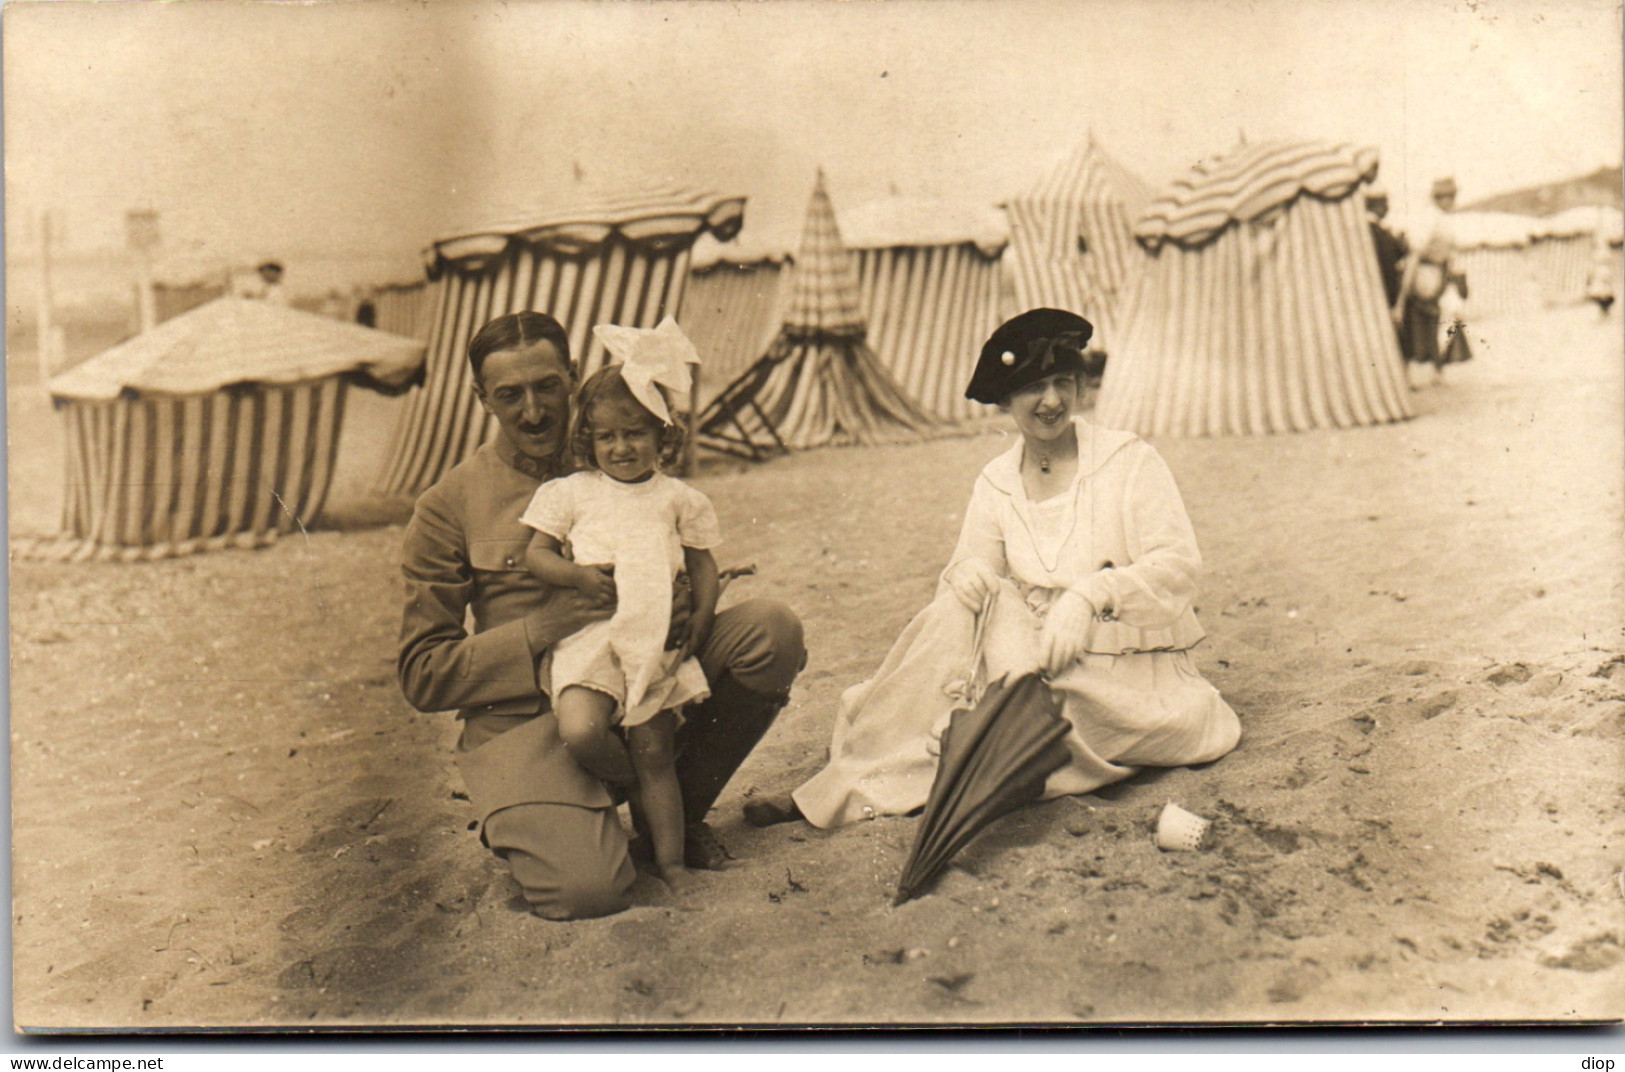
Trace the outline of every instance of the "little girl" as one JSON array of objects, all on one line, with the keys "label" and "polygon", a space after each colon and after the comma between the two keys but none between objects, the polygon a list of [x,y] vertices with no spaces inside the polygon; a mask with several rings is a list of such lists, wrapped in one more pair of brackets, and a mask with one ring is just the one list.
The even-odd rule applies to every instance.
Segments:
[{"label": "little girl", "polygon": [[[622,364],[606,366],[583,382],[575,402],[574,449],[587,470],[541,485],[521,519],[536,531],[526,557],[527,568],[550,585],[575,588],[596,599],[615,599],[617,610],[611,620],[592,624],[554,646],[540,672],[540,686],[551,695],[562,738],[579,763],[609,781],[637,781],[636,800],[646,820],[660,877],[676,890],[693,883],[684,865],[684,808],[674,766],[675,710],[710,693],[694,651],[712,626],[719,592],[719,575],[710,549],[721,539],[716,514],[706,495],[658,471],[677,459],[685,436],[673,417],[668,390],[686,394],[697,353],[673,319],[652,330],[599,325],[594,333]],[[692,611],[672,652],[664,650],[670,629],[674,579],[685,569],[692,588]],[[631,764],[612,730],[617,723],[625,729]]]}]

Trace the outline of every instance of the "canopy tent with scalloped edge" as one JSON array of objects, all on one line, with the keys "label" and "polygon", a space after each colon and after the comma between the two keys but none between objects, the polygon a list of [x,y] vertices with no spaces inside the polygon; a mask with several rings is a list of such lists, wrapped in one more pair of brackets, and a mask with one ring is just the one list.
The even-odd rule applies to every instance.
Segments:
[{"label": "canopy tent with scalloped edge", "polygon": [[756,458],[779,449],[801,449],[829,445],[865,444],[918,438],[935,423],[901,390],[868,347],[860,304],[857,266],[851,252],[844,247],[821,171],[810,201],[784,322],[765,355],[714,399],[699,418],[698,442],[712,449]]},{"label": "canopy tent with scalloped edge", "polygon": [[860,308],[866,323],[866,341],[906,395],[924,411],[942,420],[961,420],[988,414],[988,408],[963,397],[982,344],[1000,322],[1000,260],[1008,241],[1008,223],[996,208],[958,202],[891,196],[868,202],[841,214],[840,225],[845,244],[857,256]]},{"label": "canopy tent with scalloped edge", "polygon": [[503,213],[496,221],[460,230],[435,242],[425,253],[427,271],[438,290],[429,338],[424,387],[406,401],[377,490],[386,494],[415,494],[432,484],[495,433],[495,423],[477,402],[466,357],[466,345],[484,323],[506,313],[531,310],[552,314],[566,328],[580,377],[603,365],[606,353],[590,332],[597,323],[653,328],[665,315],[680,316],[692,245],[703,233],[730,239],[741,227],[745,199],[682,187],[662,187],[582,196],[543,211]]},{"label": "canopy tent with scalloped edge", "polygon": [[1619,210],[1601,206],[1581,205],[1531,222],[1529,254],[1532,272],[1539,285],[1542,302],[1547,306],[1571,305],[1585,300],[1588,280],[1599,245],[1608,244],[1609,234],[1616,229],[1613,220],[1619,216]]},{"label": "canopy tent with scalloped edge", "polygon": [[410,280],[376,285],[365,289],[357,303],[357,313],[362,303],[370,303],[372,322],[370,326],[394,334],[426,341],[432,326],[435,309],[436,286],[423,279]]},{"label": "canopy tent with scalloped edge", "polygon": [[1466,278],[1469,296],[1464,305],[1463,316],[1470,321],[1531,311],[1541,307],[1543,302],[1541,289],[1530,254],[1533,218],[1507,213],[1458,211],[1450,215],[1455,244],[1451,270]]},{"label": "canopy tent with scalloped edge", "polygon": [[748,228],[732,242],[723,243],[704,235],[694,245],[684,303],[683,326],[702,357],[703,371],[696,398],[707,401],[756,361],[771,343],[783,323],[794,263],[787,244],[753,239]]},{"label": "canopy tent with scalloped edge", "polygon": [[1618,208],[1585,205],[1545,217],[1482,211],[1457,211],[1450,216],[1456,245],[1452,269],[1467,278],[1469,296],[1464,310],[1468,320],[1530,312],[1552,306],[1572,304],[1585,300],[1587,281],[1600,247],[1618,247],[1625,222]]},{"label": "canopy tent with scalloped edge", "polygon": [[313,520],[322,510],[333,473],[347,387],[351,382],[387,390],[402,388],[422,367],[423,343],[303,311],[252,300],[224,296],[172,318],[50,380],[49,390],[66,423],[66,494],[61,536],[18,550],[42,558],[148,560],[225,547],[260,547]]},{"label": "canopy tent with scalloped edge", "polygon": [[1390,422],[1411,416],[1397,341],[1387,308],[1359,187],[1377,173],[1376,151],[1309,140],[1249,145],[1196,166],[1147,207],[1135,227],[1136,240],[1151,255],[1121,317],[1120,331],[1095,409],[1100,424],[1144,434],[1261,434]]},{"label": "canopy tent with scalloped edge", "polygon": [[1121,303],[1145,261],[1145,254],[1134,239],[1133,224],[1152,197],[1152,189],[1098,146],[1091,131],[1085,143],[1025,192],[1010,199],[1004,206],[1010,221],[1010,246],[1004,257],[1007,279],[1006,317],[1034,308],[1048,307],[1073,311],[1089,320],[1094,328],[1089,349],[1108,354],[1117,333],[1117,318]]}]

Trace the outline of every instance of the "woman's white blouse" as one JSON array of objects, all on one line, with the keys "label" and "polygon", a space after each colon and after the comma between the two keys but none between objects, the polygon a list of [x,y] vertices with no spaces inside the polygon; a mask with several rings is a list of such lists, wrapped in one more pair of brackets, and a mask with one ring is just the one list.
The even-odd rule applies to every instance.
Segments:
[{"label": "woman's white blouse", "polygon": [[1172,474],[1154,448],[1130,433],[1100,428],[1075,417],[1079,448],[1078,468],[1070,491],[1036,505],[1027,496],[1020,475],[1021,441],[988,464],[976,480],[958,544],[947,569],[970,557],[982,559],[997,572],[1031,588],[1076,590],[1096,608],[1113,607],[1116,620],[1091,622],[1084,646],[1088,652],[1106,654],[1191,648],[1205,636],[1191,606],[1202,565],[1195,537]]}]

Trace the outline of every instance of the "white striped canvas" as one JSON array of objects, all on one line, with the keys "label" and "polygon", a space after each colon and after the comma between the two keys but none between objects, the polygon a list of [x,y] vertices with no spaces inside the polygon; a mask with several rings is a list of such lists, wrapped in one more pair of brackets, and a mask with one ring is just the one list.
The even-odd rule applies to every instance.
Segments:
[{"label": "white striped canvas", "polygon": [[306,383],[240,387],[186,397],[139,397],[111,400],[65,400],[58,405],[65,422],[67,485],[61,535],[53,540],[18,547],[19,552],[34,557],[76,560],[148,560],[217,549],[262,547],[314,520],[320,513],[331,483],[344,407],[345,379],[337,375]]},{"label": "white striped canvas", "polygon": [[437,309],[430,332],[424,384],[407,399],[376,491],[386,494],[414,494],[426,488],[490,437],[496,428],[474,395],[466,355],[466,344],[484,323],[506,313],[536,309],[556,317],[565,328],[582,377],[603,364],[606,353],[590,332],[599,323],[652,328],[668,313],[681,319],[690,248],[697,237],[708,230],[731,236],[742,221],[743,199],[682,190],[664,202],[645,193],[622,200],[602,199],[580,220],[559,209],[524,222],[443,240],[434,247],[432,258],[439,289]]},{"label": "white striped canvas", "polygon": [[1028,191],[1009,200],[1005,207],[1010,219],[1011,240],[1004,257],[1009,283],[1003,318],[1040,306],[1063,309],[1083,315],[1094,327],[1090,348],[1111,353],[1119,306],[1147,256],[1133,239],[1133,222],[1151,198],[1151,190],[1143,181],[1107,155],[1091,137]]},{"label": "white striped canvas", "polygon": [[[1120,340],[1108,364],[1095,412],[1100,423],[1149,435],[1261,434],[1373,424],[1411,416],[1396,339],[1386,305],[1356,180],[1376,167],[1374,154],[1352,149],[1340,154],[1317,143],[1302,148],[1244,149],[1240,165],[1217,160],[1180,181],[1136,227],[1154,253],[1124,312]],[[1259,216],[1228,217],[1243,206]],[[1217,187],[1210,195],[1203,182],[1210,172]]]}]

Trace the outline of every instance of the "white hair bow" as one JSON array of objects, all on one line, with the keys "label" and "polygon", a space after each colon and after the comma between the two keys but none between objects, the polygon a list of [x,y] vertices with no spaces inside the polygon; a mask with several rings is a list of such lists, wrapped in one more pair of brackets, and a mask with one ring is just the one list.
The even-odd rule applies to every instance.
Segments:
[{"label": "white hair bow", "polygon": [[654,330],[606,324],[594,326],[595,336],[621,365],[623,378],[634,397],[651,413],[666,424],[672,424],[672,419],[660,387],[664,387],[685,399],[691,387],[692,377],[688,365],[700,363],[699,353],[674,319],[668,315]]}]

